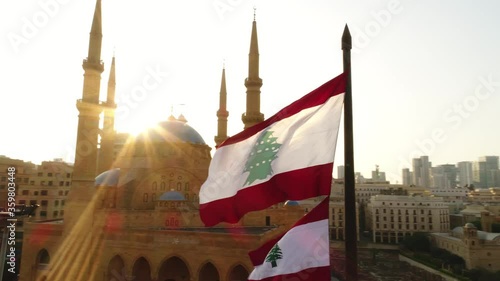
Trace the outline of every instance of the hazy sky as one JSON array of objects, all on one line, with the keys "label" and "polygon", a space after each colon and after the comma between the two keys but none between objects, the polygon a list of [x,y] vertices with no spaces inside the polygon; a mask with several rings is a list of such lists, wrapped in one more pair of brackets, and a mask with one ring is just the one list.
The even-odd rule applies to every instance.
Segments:
[{"label": "hazy sky", "polygon": [[[233,135],[242,129],[241,115],[245,109],[245,88],[243,82],[247,74],[249,45],[253,8],[257,7],[257,20],[260,56],[260,75],[263,80],[260,109],[267,117],[340,73],[342,69],[341,34],[347,22],[353,36],[353,97],[354,107],[355,169],[368,177],[377,163],[393,183],[401,182],[401,169],[410,165],[412,158],[427,154],[434,165],[476,160],[482,155],[500,155],[500,42],[500,2],[455,0],[441,1],[386,1],[280,0],[268,1],[220,0],[165,1],[161,0],[103,0],[103,39],[102,58],[105,64],[102,82],[101,99],[105,99],[110,63],[114,48],[116,53],[118,114],[115,122],[118,130],[137,132],[167,118],[173,104],[175,115],[181,113],[213,148],[222,65],[225,59],[228,96],[229,134]],[[82,60],[87,56],[89,35],[95,1],[59,0],[22,1],[5,0],[0,2],[0,81],[1,111],[0,155],[36,162],[57,158],[73,162],[77,120],[76,100],[81,98],[83,81]],[[341,131],[335,164],[343,164],[343,136]],[[153,77],[156,85],[138,94],[147,77]]]}]

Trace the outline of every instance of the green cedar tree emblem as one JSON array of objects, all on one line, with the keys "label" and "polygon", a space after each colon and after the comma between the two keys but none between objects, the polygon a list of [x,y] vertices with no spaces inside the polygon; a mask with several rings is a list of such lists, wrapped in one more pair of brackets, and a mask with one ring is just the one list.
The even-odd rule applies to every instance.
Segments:
[{"label": "green cedar tree emblem", "polygon": [[270,131],[264,131],[258,139],[255,145],[252,149],[250,153],[249,157],[245,165],[244,172],[250,172],[246,180],[245,185],[250,184],[259,179],[266,179],[268,176],[273,174],[271,163],[273,160],[277,158],[277,153],[281,146],[282,145],[276,142],[277,138],[272,136],[274,132]]},{"label": "green cedar tree emblem", "polygon": [[277,267],[277,260],[282,259],[282,253],[280,247],[276,243],[268,254],[265,259],[265,261],[270,262],[272,268]]}]

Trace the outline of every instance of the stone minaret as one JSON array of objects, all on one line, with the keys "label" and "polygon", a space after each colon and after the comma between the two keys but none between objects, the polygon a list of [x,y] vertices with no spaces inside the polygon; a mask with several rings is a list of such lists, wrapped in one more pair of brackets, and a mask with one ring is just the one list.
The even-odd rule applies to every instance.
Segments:
[{"label": "stone minaret", "polygon": [[264,115],[260,111],[260,89],[262,85],[262,80],[259,76],[259,56],[258,47],[257,30],[255,18],[255,13],[252,28],[251,39],[249,57],[249,67],[248,78],[245,79],[245,86],[247,89],[246,108],[246,112],[242,116],[242,120],[244,124],[245,129],[250,127],[264,120]]},{"label": "stone minaret", "polygon": [[114,155],[114,138],[115,134],[114,127],[114,118],[116,106],[115,101],[115,88],[116,84],[115,75],[115,58],[113,55],[112,62],[109,77],[108,84],[106,105],[105,106],[104,111],[103,130],[102,128],[99,156],[98,174],[99,174],[112,168]]},{"label": "stone minaret", "polygon": [[228,138],[227,133],[227,121],[229,113],[226,106],[227,94],[226,88],[225,71],[225,66],[222,71],[221,88],[220,87],[219,109],[217,112],[218,121],[217,134],[214,139],[217,147],[222,143],[222,142]]},{"label": "stone minaret", "polygon": [[95,264],[90,257],[98,256],[99,235],[93,227],[96,190],[94,186],[97,169],[98,151],[99,117],[104,107],[99,100],[101,75],[104,69],[101,59],[102,29],[101,22],[101,0],[97,0],[90,35],[88,57],[83,60],[84,77],[82,99],[77,100],[77,108],[79,112],[75,160],[72,178],[72,185],[66,202],[63,233],[57,251],[51,259],[51,269],[48,273],[47,279],[56,281],[65,280],[81,281],[90,280],[96,280],[96,273]]},{"label": "stone minaret", "polygon": [[85,212],[94,195],[94,185],[97,169],[99,122],[99,116],[102,110],[99,99],[101,74],[105,68],[101,60],[102,29],[101,24],[101,0],[97,0],[90,35],[88,57],[83,60],[84,78],[82,99],[77,100],[77,108],[79,112],[76,147],[75,161],[72,179],[72,186],[68,196],[64,219],[65,227],[65,233],[67,234],[76,226],[86,227],[86,220],[90,218]]}]

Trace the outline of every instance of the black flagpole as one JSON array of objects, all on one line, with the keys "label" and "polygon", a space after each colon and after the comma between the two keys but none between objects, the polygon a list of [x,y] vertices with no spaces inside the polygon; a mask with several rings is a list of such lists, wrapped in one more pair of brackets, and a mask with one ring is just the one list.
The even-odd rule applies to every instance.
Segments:
[{"label": "black flagpole", "polygon": [[344,181],[345,199],[345,231],[346,273],[346,281],[358,281],[357,266],[357,235],[355,195],[354,159],[353,138],[352,102],[351,66],[351,57],[352,39],[347,24],[346,25],[342,37],[343,63],[343,69],[346,76],[346,90],[344,100],[344,145],[345,177]]}]

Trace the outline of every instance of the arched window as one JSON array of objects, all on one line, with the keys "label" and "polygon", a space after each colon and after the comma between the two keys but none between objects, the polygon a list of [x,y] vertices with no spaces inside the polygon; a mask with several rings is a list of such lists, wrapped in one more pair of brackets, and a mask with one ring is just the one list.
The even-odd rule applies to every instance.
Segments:
[{"label": "arched window", "polygon": [[43,250],[40,250],[37,256],[37,267],[39,270],[43,270],[48,269],[48,268],[50,261],[50,257],[48,251],[45,249],[41,249]]},{"label": "arched window", "polygon": [[153,191],[156,191],[157,189],[157,182],[155,182],[157,181],[153,182],[152,187]]}]

